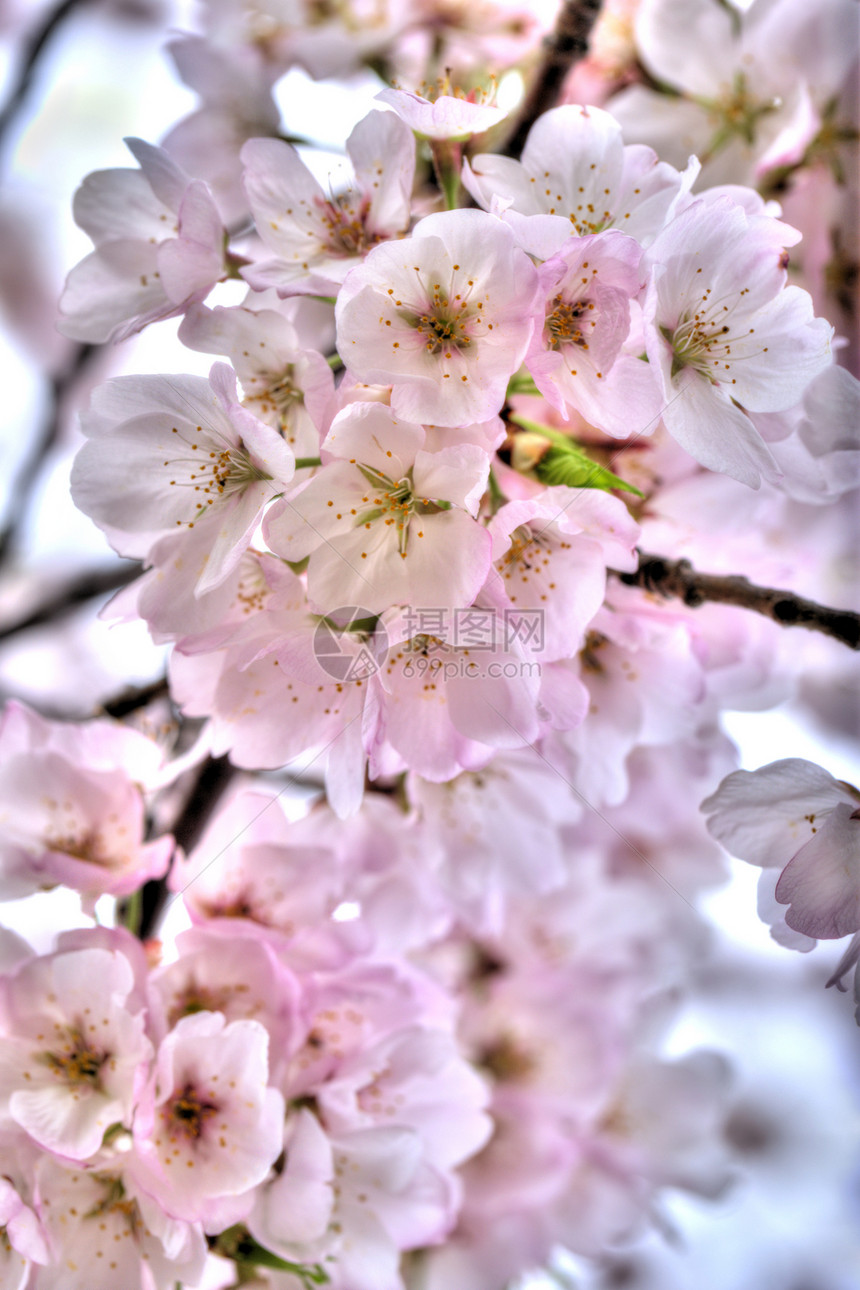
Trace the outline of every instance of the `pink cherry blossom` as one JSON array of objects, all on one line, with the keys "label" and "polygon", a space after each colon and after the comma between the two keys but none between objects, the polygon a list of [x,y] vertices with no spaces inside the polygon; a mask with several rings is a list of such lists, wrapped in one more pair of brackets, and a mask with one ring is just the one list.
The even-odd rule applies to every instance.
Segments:
[{"label": "pink cherry blossom", "polygon": [[502,623],[497,630],[494,610],[477,611],[482,632],[489,625],[490,637],[473,648],[456,641],[465,621],[445,616],[437,631],[422,630],[422,615],[404,611],[385,618],[390,647],[378,671],[370,679],[375,729],[368,727],[366,737],[371,775],[409,769],[434,782],[445,781],[465,770],[475,770],[487,764],[494,749],[516,749],[532,742],[539,732],[538,705],[540,666],[513,641],[506,642]]},{"label": "pink cherry blossom", "polygon": [[623,438],[651,432],[661,413],[658,387],[648,365],[630,353],[622,353],[631,328],[630,301],[639,294],[642,279],[638,269],[642,251],[637,242],[614,229],[586,237],[569,238],[558,253],[542,264],[538,271],[544,299],[536,320],[534,335],[525,362],[543,396],[567,419],[569,406],[576,410],[592,425],[612,435]]},{"label": "pink cherry blossom", "polygon": [[93,240],[96,249],[71,271],[60,303],[62,332],[71,338],[91,342],[118,341],[145,327],[150,322],[182,313],[189,304],[206,296],[213,285],[225,276],[223,223],[206,184],[189,178],[164,151],[135,138],[126,142],[141,166],[141,170],[119,169],[91,173],[76,195],[74,209],[76,221]]},{"label": "pink cherry blossom", "polygon": [[0,890],[8,900],[63,883],[93,900],[104,892],[122,896],[138,888],[145,881],[165,874],[173,849],[173,839],[168,836],[145,842],[145,808],[141,785],[161,776],[162,752],[142,734],[107,721],[78,725],[46,722],[21,704],[9,703],[0,724],[0,804],[4,825],[0,854]]},{"label": "pink cherry blossom", "polygon": [[493,539],[494,572],[489,576],[483,596],[515,619],[518,610],[541,613],[542,640],[531,648],[534,654],[547,661],[568,658],[580,647],[587,626],[600,609],[605,595],[607,565],[620,569],[634,569],[638,528],[623,502],[600,491],[557,486],[543,491],[530,501],[513,501],[500,508],[488,527]]},{"label": "pink cherry blossom", "polygon": [[702,665],[695,652],[691,629],[683,615],[653,609],[636,596],[622,597],[614,587],[611,604],[602,608],[593,620],[575,665],[590,697],[588,713],[583,723],[551,739],[553,765],[562,765],[575,787],[590,803],[620,804],[630,791],[625,762],[636,746],[666,744],[692,734],[702,719],[706,688]]},{"label": "pink cherry blossom", "polygon": [[222,1013],[204,1012],[181,1017],[160,1045],[154,1079],[154,1102],[151,1109],[143,1108],[135,1122],[136,1157],[132,1172],[141,1187],[157,1198],[175,1218],[228,1225],[247,1213],[253,1202],[253,1189],[264,1180],[282,1147],[284,1103],[280,1093],[268,1086],[268,1034],[262,1025],[252,1020],[226,1021]]},{"label": "pink cherry blossom", "polygon": [[455,210],[425,217],[406,240],[377,247],[346,278],[336,308],[339,351],[349,370],[361,380],[392,385],[391,406],[396,415],[441,426],[461,426],[488,420],[501,409],[508,381],[524,358],[532,330],[531,314],[537,294],[536,272],[528,257],[516,247],[512,234],[501,222],[479,211]]},{"label": "pink cherry blossom", "polygon": [[328,797],[338,814],[348,815],[360,805],[364,781],[365,753],[363,743],[364,708],[368,693],[367,679],[380,652],[366,630],[325,630],[323,653],[328,645],[338,654],[334,662],[315,651],[320,616],[310,614],[301,582],[280,561],[271,586],[259,592],[250,614],[247,605],[238,602],[225,626],[199,636],[181,639],[171,662],[171,689],[188,714],[209,716],[214,751],[228,752],[236,765],[277,767],[301,757],[305,765],[325,768]]},{"label": "pink cherry blossom", "polygon": [[[431,839],[438,839],[445,853],[437,878],[460,919],[480,933],[502,933],[513,901],[518,901],[527,893],[557,889],[565,880],[559,822],[575,820],[579,812],[578,802],[557,795],[558,776],[549,764],[530,749],[498,754],[485,769],[461,775],[442,784],[433,784],[414,774],[408,780],[408,795],[421,814],[425,852]],[[540,864],[535,864],[534,855],[540,855]]]},{"label": "pink cherry blossom", "polygon": [[[0,1276],[3,1286],[11,1290],[23,1290],[32,1264],[47,1265],[51,1260],[43,1227],[34,1211],[25,1202],[8,1177],[4,1176],[0,1180],[0,1257]],[[8,1167],[5,1151],[7,1145],[4,1141],[4,1166]]]}]

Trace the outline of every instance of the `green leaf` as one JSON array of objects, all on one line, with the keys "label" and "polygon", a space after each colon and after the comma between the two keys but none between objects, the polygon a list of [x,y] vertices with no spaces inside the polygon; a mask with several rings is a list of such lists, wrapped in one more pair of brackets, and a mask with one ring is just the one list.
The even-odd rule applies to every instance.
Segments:
[{"label": "green leaf", "polygon": [[507,388],[506,395],[507,400],[516,395],[523,395],[538,396],[540,392],[533,379],[529,373],[522,369],[510,378]]},{"label": "green leaf", "polygon": [[569,487],[595,488],[605,491],[616,489],[630,492],[642,498],[642,492],[593,460],[564,433],[530,420],[517,414],[510,414],[508,419],[527,431],[549,440],[551,446],[532,469],[540,481],[548,486],[565,485]]}]

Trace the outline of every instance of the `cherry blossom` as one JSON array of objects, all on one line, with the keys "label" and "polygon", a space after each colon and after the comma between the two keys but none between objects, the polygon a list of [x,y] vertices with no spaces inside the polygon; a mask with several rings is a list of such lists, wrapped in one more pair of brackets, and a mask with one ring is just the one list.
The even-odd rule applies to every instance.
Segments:
[{"label": "cherry blossom", "polygon": [[737,771],[728,776],[713,795],[702,803],[711,833],[739,858],[766,868],[783,868],[773,891],[777,902],[788,907],[783,916],[787,927],[810,938],[839,938],[860,929],[860,792],[853,786],[837,780],[816,764],[794,758],[773,763],[754,772]]},{"label": "cherry blossom", "polygon": [[[3,1278],[3,1285],[12,1290],[22,1290],[27,1280],[32,1264],[46,1265],[52,1260],[43,1228],[33,1209],[27,1205],[8,1177],[4,1176],[0,1181],[0,1274]],[[4,1152],[4,1168],[8,1158]]]},{"label": "cherry blossom", "polygon": [[117,1123],[128,1126],[147,1071],[152,1048],[144,1030],[144,1014],[128,1011],[127,1002],[134,984],[131,966],[125,956],[95,947],[61,953],[25,962],[13,977],[2,980],[2,1036],[0,1040],[0,1098],[5,1112],[45,1149],[73,1159],[86,1160],[100,1149],[105,1133]]},{"label": "cherry blossom", "polygon": [[74,502],[100,525],[121,554],[145,557],[159,537],[203,523],[211,535],[210,553],[194,588],[197,595],[216,587],[237,567],[266,503],[293,478],[295,457],[279,435],[238,404],[234,376],[226,365],[214,364],[209,381],[194,377],[120,377],[97,391],[83,424],[89,440],[77,456],[71,477]]},{"label": "cherry blossom", "polygon": [[163,140],[163,148],[180,165],[208,184],[226,221],[239,220],[247,214],[247,199],[241,181],[240,149],[247,139],[279,133],[280,115],[272,93],[274,70],[258,46],[217,47],[203,37],[186,33],[166,43],[166,49],[182,81],[200,95],[200,106],[171,129]]},{"label": "cherry blossom", "polygon": [[308,592],[312,602],[323,612],[354,603],[375,614],[401,603],[439,607],[469,606],[480,589],[489,567],[491,540],[474,519],[486,482],[490,461],[479,447],[466,444],[425,452],[423,427],[399,419],[384,404],[356,403],[339,414],[322,446],[327,462],[311,481],[273,506],[266,519],[266,538],[274,552],[295,563],[309,554]]},{"label": "cherry blossom", "polygon": [[[769,708],[789,694],[833,736],[850,732],[855,673],[834,639],[788,628],[790,619],[850,638],[858,450],[850,107],[857,53],[840,28],[855,0],[750,0],[607,0],[604,6],[523,0],[205,0],[199,32],[167,45],[190,104],[159,147],[130,140],[139,169],[100,170],[82,181],[74,213],[95,249],[70,272],[60,307],[66,362],[47,333],[47,219],[1,211],[0,296],[11,331],[47,392],[42,448],[21,444],[2,528],[2,683],[75,720],[48,720],[13,700],[0,718],[0,895],[18,899],[0,932],[0,1281],[16,1290],[173,1290],[180,1285],[349,1290],[501,1290],[577,1262],[576,1282],[680,1285],[691,1263],[658,1242],[690,1227],[668,1190],[719,1199],[740,1144],[733,1100],[756,1056],[739,1048],[732,1061],[681,1044],[702,1003],[725,1019],[766,977],[716,933],[698,898],[726,875],[725,845],[761,868],[758,909],[783,947],[846,938],[830,986],[860,964],[860,791],[797,758],[741,773],[725,712]],[[92,579],[74,580],[77,533],[31,558],[31,464],[39,461],[52,510],[78,405],[90,398],[71,481],[74,501],[131,567],[93,571],[115,593],[92,631]],[[145,626],[156,647],[127,691],[103,641],[105,619],[121,647]],[[804,1085],[825,1087],[800,993],[787,1004],[808,1041]],[[23,50],[30,112],[42,79],[42,37]],[[207,378],[189,375],[179,347],[220,358]],[[814,1269],[840,1258],[825,1225],[817,1225]],[[26,164],[58,132],[35,119]],[[79,925],[47,940],[64,901]],[[754,1260],[758,1281],[778,1287],[788,1274]],[[14,131],[23,121],[15,92],[2,118]],[[755,1029],[779,1036],[777,1007]],[[622,121],[600,108],[614,92]]]},{"label": "cherry blossom", "polygon": [[61,330],[72,339],[93,342],[118,341],[158,319],[181,314],[189,304],[206,296],[213,285],[225,276],[223,223],[207,186],[199,180],[191,180],[163,150],[133,138],[126,143],[140,164],[140,170],[120,169],[97,172],[88,176],[75,198],[75,219],[94,242],[96,249],[71,271],[61,301]]},{"label": "cherry blossom", "polygon": [[144,841],[145,813],[142,785],[161,776],[162,753],[149,738],[105,720],[82,726],[46,722],[22,704],[9,703],[0,724],[0,748],[3,754],[0,772],[0,808],[4,824],[0,856],[0,889],[7,900],[62,883],[93,899],[105,892],[121,896],[137,889],[142,882],[165,874],[174,845],[170,836]]},{"label": "cherry blossom", "polygon": [[638,271],[642,248],[632,239],[613,229],[587,237],[567,239],[560,252],[539,266],[540,284],[545,297],[525,363],[542,395],[567,419],[569,407],[576,409],[591,425],[622,438],[651,432],[661,413],[658,388],[648,366],[633,354],[622,352],[631,329],[630,300],[639,294],[642,279]]},{"label": "cherry blossom", "polygon": [[356,126],[346,145],[355,170],[355,180],[342,195],[327,195],[290,146],[276,139],[254,139],[242,148],[245,186],[261,239],[277,258],[243,268],[243,275],[256,290],[274,286],[282,296],[303,291],[324,295],[335,292],[349,270],[371,248],[389,238],[400,238],[408,231],[414,166],[414,138],[396,114],[373,111]]},{"label": "cherry blossom", "polygon": [[486,611],[476,615],[479,626],[478,650],[454,641],[464,625],[444,620],[438,633],[421,631],[422,617],[402,610],[385,619],[390,646],[383,664],[370,681],[377,724],[368,741],[370,774],[409,768],[434,782],[448,780],[462,771],[482,768],[492,756],[492,750],[518,748],[533,741],[539,730],[537,699],[540,686],[540,667],[513,643],[497,638],[491,613],[490,638],[481,639],[489,620]]},{"label": "cherry blossom", "polygon": [[632,568],[638,529],[621,501],[596,490],[556,487],[545,490],[531,500],[513,501],[500,508],[488,526],[493,539],[494,574],[488,579],[484,596],[507,612],[509,620],[515,623],[518,610],[541,612],[542,639],[531,647],[535,655],[548,661],[569,658],[581,646],[587,626],[600,609],[605,596],[607,564],[620,569]]},{"label": "cherry blossom", "polygon": [[813,16],[799,0],[784,0],[775,6],[758,2],[730,12],[714,0],[641,0],[635,16],[635,36],[640,57],[652,78],[676,92],[671,96],[637,84],[625,89],[607,104],[632,142],[647,141],[676,165],[693,151],[704,160],[709,183],[753,181],[757,169],[776,163],[788,148],[797,159],[821,126],[821,111],[843,83],[856,53],[844,36],[854,19],[847,0],[824,0]]},{"label": "cherry blossom", "polygon": [[347,367],[361,380],[392,384],[391,405],[395,414],[416,421],[452,427],[486,421],[501,409],[508,381],[524,358],[532,330],[531,311],[538,291],[535,271],[527,256],[517,248],[509,230],[499,221],[479,211],[459,210],[428,216],[418,224],[409,239],[375,248],[344,282],[337,304],[338,348]]},{"label": "cherry blossom", "polygon": [[67,1163],[43,1157],[37,1165],[37,1180],[39,1205],[52,1246],[63,1255],[38,1271],[32,1280],[33,1290],[111,1290],[117,1286],[173,1290],[178,1280],[194,1285],[202,1276],[207,1253],[202,1228],[172,1218],[113,1161],[93,1170],[74,1169]]},{"label": "cherry blossom", "polygon": [[150,1108],[142,1108],[135,1121],[136,1158],[131,1168],[139,1186],[157,1198],[175,1218],[226,1226],[244,1216],[252,1206],[254,1188],[263,1181],[281,1150],[284,1103],[280,1092],[268,1086],[268,1034],[256,1020],[226,1021],[223,1014],[206,1011],[181,1017],[159,1046],[154,1082],[154,1102]]},{"label": "cherry blossom", "polygon": [[[397,88],[386,88],[376,95],[376,99],[393,108],[399,117],[419,136],[432,140],[461,140],[486,131],[504,119],[506,113],[485,97],[473,91],[468,94],[449,94],[441,92],[431,96],[432,90],[426,96]],[[451,87],[443,85],[442,90]]]},{"label": "cherry blossom", "polygon": [[296,328],[288,318],[272,310],[191,306],[180,328],[180,339],[189,348],[228,356],[244,392],[244,405],[263,421],[277,429],[297,457],[316,457],[319,451],[320,434],[326,426],[334,388],[331,368],[316,349],[301,347]]},{"label": "cherry blossom", "polygon": [[775,412],[797,404],[811,380],[829,365],[831,328],[825,320],[813,318],[811,298],[798,287],[786,286],[780,248],[798,240],[795,231],[764,215],[749,215],[729,197],[691,203],[660,235],[647,251],[645,267],[651,276],[644,307],[646,346],[651,366],[660,376],[665,402],[662,419],[672,436],[701,463],[757,488],[762,478],[778,479],[775,462],[746,412]]},{"label": "cherry blossom", "polygon": [[569,104],[544,113],[532,127],[520,161],[492,154],[476,155],[464,171],[464,184],[485,209],[498,208],[528,251],[544,259],[558,252],[571,234],[588,235],[615,227],[645,245],[652,241],[670,215],[676,203],[695,178],[697,165],[683,176],[659,159],[650,147],[623,144],[620,126],[609,114],[597,108]]}]

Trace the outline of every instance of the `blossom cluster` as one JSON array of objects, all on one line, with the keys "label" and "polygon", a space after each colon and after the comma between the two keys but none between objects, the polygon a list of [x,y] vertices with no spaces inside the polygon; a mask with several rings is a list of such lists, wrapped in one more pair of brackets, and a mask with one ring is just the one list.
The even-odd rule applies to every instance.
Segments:
[{"label": "blossom cluster", "polygon": [[[531,131],[520,162],[476,152],[464,165],[464,182],[481,207],[411,216],[416,140],[402,118],[413,106],[390,96],[395,112],[371,111],[349,136],[355,181],[343,197],[330,200],[286,142],[252,138],[242,149],[245,185],[258,239],[238,271],[252,288],[243,306],[207,308],[196,281],[202,252],[180,215],[199,180],[177,199],[179,234],[145,250],[176,272],[158,279],[165,315],[184,309],[180,340],[233,361],[214,363],[210,377],[120,377],[97,389],[82,423],[87,440],[72,473],[72,495],[121,555],[143,559],[151,571],[121,601],[162,639],[175,642],[172,691],[186,714],[209,717],[213,750],[252,770],[325,754],[328,797],[344,816],[359,807],[364,779],[413,771],[438,782],[486,764],[495,753],[578,727],[589,704],[581,652],[606,596],[606,569],[631,572],[640,529],[618,492],[624,481],[564,452],[571,442],[558,425],[584,420],[607,441],[630,451],[660,426],[702,464],[753,486],[781,476],[757,417],[780,423],[831,370],[830,324],[814,317],[809,294],[787,282],[784,250],[798,239],[753,191],[690,193],[698,163],[679,173],[648,149],[623,144],[619,126],[602,110],[566,105],[543,114]],[[82,192],[117,216],[109,239],[72,272],[61,306],[67,331],[94,340],[144,324],[154,311],[104,277],[105,254],[137,273],[136,242],[117,194],[130,183],[183,186],[170,156],[135,144],[144,168],[91,176]],[[549,463],[498,481],[497,451],[507,440],[520,453],[517,428],[555,452]],[[344,370],[336,388],[320,334],[302,322],[305,295],[334,298],[335,357]],[[509,410],[517,388],[541,403],[543,424]],[[212,226],[205,260],[221,276],[223,230]],[[320,658],[320,626],[331,631],[332,651]],[[473,609],[473,634],[453,631]],[[464,129],[459,106],[448,131]]]},{"label": "blossom cluster", "polygon": [[[253,1284],[277,1290],[500,1290],[565,1247],[588,1261],[661,1227],[669,1188],[716,1199],[731,1182],[732,1071],[718,1052],[666,1047],[709,937],[696,898],[725,877],[723,849],[762,868],[760,910],[780,943],[799,950],[854,934],[830,984],[860,961],[860,794],[821,768],[795,758],[743,773],[720,721],[727,710],[771,707],[833,658],[783,645],[784,628],[735,604],[663,599],[640,575],[643,550],[725,575],[845,596],[840,518],[860,480],[860,395],[804,235],[785,209],[820,162],[851,69],[833,32],[845,5],[831,0],[806,81],[782,83],[809,34],[794,0],[756,0],[735,24],[719,0],[694,0],[703,64],[686,61],[676,0],[609,1],[557,105],[535,114],[521,149],[504,150],[505,115],[486,73],[533,73],[552,14],[508,0],[331,6],[208,1],[201,33],[171,39],[170,56],[201,105],[161,142],[126,140],[136,165],[87,175],[73,210],[94,248],[67,276],[58,329],[83,347],[120,344],[153,327],[212,359],[209,375],[115,375],[90,392],[70,481],[74,503],[139,571],[102,612],[110,621],[141,622],[170,652],[164,698],[132,704],[135,720],[53,721],[12,700],[0,720],[0,899],[69,887],[93,925],[64,933],[47,954],[0,928],[0,1280],[17,1290]],[[347,174],[329,178],[281,124],[273,90],[289,70],[344,77],[365,64],[391,80],[345,140]],[[189,923],[170,946],[153,913],[167,896]],[[206,772],[216,766],[230,789],[209,802]]]}]

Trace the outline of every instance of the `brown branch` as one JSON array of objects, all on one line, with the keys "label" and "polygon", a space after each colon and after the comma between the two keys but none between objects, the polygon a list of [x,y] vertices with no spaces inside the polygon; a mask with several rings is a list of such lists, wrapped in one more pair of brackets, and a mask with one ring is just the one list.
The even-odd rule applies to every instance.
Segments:
[{"label": "brown branch", "polygon": [[590,33],[601,6],[601,0],[563,0],[554,31],[543,41],[543,58],[523,104],[513,132],[501,150],[503,155],[519,159],[531,128],[539,117],[556,104],[564,81],[572,66],[587,54]]},{"label": "brown branch", "polygon": [[120,719],[132,714],[156,700],[170,697],[169,685],[165,676],[148,684],[137,687],[128,687],[119,694],[101,704],[99,713],[115,719]]},{"label": "brown branch", "polygon": [[6,515],[0,530],[0,564],[8,559],[17,541],[20,529],[30,507],[33,493],[46,460],[58,441],[61,430],[62,404],[68,392],[82,375],[102,347],[89,344],[79,344],[74,347],[61,371],[48,377],[49,389],[49,405],[43,424],[17,469],[10,489]]},{"label": "brown branch", "polygon": [[59,589],[55,596],[34,610],[10,624],[0,625],[0,640],[5,640],[18,633],[55,621],[88,601],[120,589],[139,576],[143,571],[142,564],[130,561],[118,561],[115,565],[83,574]]},{"label": "brown branch", "polygon": [[677,598],[693,609],[707,602],[729,604],[754,611],[770,618],[782,626],[798,626],[823,633],[856,650],[860,650],[860,614],[847,610],[832,609],[787,591],[753,585],[746,577],[700,574],[684,559],[675,561],[639,552],[639,568],[633,573],[614,573],[624,585],[637,586],[668,598]]},{"label": "brown branch", "polygon": [[[215,758],[209,757],[203,762],[193,789],[171,831],[177,846],[187,854],[196,846],[236,772],[226,756]],[[168,890],[166,877],[146,882],[141,890],[141,915],[138,934],[142,941],[153,936],[168,899]]]},{"label": "brown branch", "polygon": [[0,142],[4,139],[18,112],[23,106],[35,79],[40,59],[51,38],[56,30],[82,0],[61,0],[46,13],[24,40],[20,66],[7,101],[0,114]]}]

